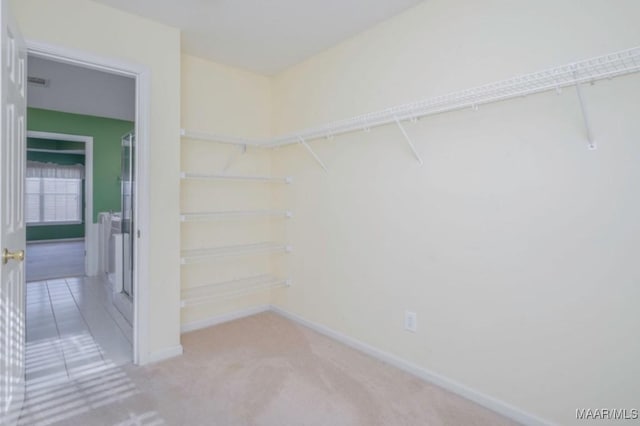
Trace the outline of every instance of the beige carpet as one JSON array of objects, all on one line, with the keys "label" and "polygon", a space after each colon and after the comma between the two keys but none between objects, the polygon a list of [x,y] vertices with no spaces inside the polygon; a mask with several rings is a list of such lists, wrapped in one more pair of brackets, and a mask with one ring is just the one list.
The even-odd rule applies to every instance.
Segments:
[{"label": "beige carpet", "polygon": [[[275,426],[296,425],[466,425],[511,425],[515,423],[469,401],[427,383],[272,313],[258,315],[183,335],[184,356],[161,363],[142,368],[127,366],[120,371],[104,371],[92,377],[81,379],[85,382],[105,383],[98,377],[120,381],[126,394],[119,398],[117,392],[109,392],[110,397],[91,398],[97,393],[81,383],[74,383],[73,388],[82,395],[74,399],[87,401],[87,408],[71,416],[55,418],[58,422],[46,422],[46,416],[30,416],[34,424],[99,425],[271,425]],[[120,372],[125,372],[128,378],[124,379]]]}]

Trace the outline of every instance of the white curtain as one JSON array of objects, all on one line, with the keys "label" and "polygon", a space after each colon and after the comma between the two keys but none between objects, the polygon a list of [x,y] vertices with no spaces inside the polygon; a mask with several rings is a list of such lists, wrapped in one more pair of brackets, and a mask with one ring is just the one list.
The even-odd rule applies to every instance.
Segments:
[{"label": "white curtain", "polygon": [[82,164],[70,165],[60,165],[52,163],[47,163],[31,161],[27,161],[26,177],[31,178],[35,177],[46,178],[84,179],[84,167]]}]

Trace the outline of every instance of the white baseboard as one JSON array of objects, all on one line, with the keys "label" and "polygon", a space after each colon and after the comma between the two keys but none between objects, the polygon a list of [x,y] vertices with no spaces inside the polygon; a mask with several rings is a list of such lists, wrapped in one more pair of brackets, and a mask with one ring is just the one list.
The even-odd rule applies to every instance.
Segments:
[{"label": "white baseboard", "polygon": [[183,354],[183,348],[181,344],[176,346],[164,349],[151,353],[145,361],[144,365],[158,362],[166,360]]},{"label": "white baseboard", "polygon": [[320,324],[305,319],[297,315],[272,305],[269,310],[340,342],[359,351],[411,374],[474,402],[484,407],[522,424],[532,426],[549,426],[554,424],[528,413],[523,411],[504,402],[461,384],[434,372],[428,370],[388,353]]},{"label": "white baseboard", "polygon": [[270,310],[270,305],[260,305],[258,306],[249,308],[224,314],[185,324],[181,326],[181,333],[184,333],[204,328],[250,316]]}]

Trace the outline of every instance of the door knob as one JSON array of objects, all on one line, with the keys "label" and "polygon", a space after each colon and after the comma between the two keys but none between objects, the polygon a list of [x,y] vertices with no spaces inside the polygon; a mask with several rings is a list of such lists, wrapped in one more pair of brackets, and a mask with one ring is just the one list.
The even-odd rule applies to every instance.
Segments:
[{"label": "door knob", "polygon": [[13,260],[21,262],[25,259],[25,252],[24,250],[20,250],[13,252],[9,252],[9,250],[5,248],[2,253],[2,263],[5,264],[10,260]]}]

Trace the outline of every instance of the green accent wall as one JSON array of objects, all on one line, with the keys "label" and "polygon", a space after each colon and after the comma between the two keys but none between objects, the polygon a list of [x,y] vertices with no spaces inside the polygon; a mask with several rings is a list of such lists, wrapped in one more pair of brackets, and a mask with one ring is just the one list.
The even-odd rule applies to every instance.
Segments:
[{"label": "green accent wall", "polygon": [[98,213],[104,211],[121,211],[121,189],[120,184],[121,162],[121,137],[134,129],[134,123],[129,121],[60,112],[34,108],[27,108],[27,126],[28,130],[88,136],[93,136],[93,216],[92,221],[96,223]]},{"label": "green accent wall", "polygon": [[74,225],[35,226],[27,226],[26,231],[26,241],[39,241],[63,239],[78,238],[84,238],[84,234],[85,224]]}]

